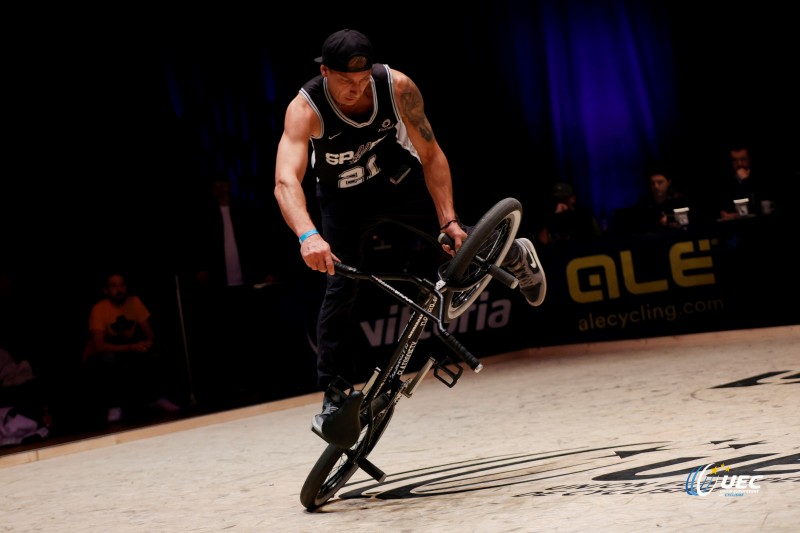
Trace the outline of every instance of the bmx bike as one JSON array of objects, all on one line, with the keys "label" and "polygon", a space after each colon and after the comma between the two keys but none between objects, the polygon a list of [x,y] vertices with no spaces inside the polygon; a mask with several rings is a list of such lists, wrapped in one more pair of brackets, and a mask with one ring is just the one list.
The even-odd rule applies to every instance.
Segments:
[{"label": "bmx bike", "polygon": [[[425,327],[432,324],[432,335],[444,342],[460,360],[477,373],[483,368],[479,360],[446,329],[447,324],[467,311],[493,278],[511,288],[516,288],[518,280],[501,266],[514,240],[521,221],[522,209],[520,202],[513,198],[505,198],[497,203],[480,218],[476,225],[466,229],[468,235],[455,255],[438,267],[435,281],[407,273],[382,273],[366,272],[338,262],[335,266],[336,274],[372,282],[411,308],[410,316],[385,367],[376,368],[361,390],[350,387],[343,404],[336,413],[337,437],[329,442],[307,476],[300,492],[300,501],[307,511],[314,511],[329,501],[360,468],[379,483],[385,480],[385,473],[368,459],[391,420],[398,402],[404,397],[411,397],[415,389],[433,367],[436,378],[452,389],[463,373],[462,364],[446,356],[429,357],[413,377],[403,376]],[[418,291],[415,300],[396,288],[397,283],[408,283]],[[449,238],[441,233],[438,242],[447,242]]]}]

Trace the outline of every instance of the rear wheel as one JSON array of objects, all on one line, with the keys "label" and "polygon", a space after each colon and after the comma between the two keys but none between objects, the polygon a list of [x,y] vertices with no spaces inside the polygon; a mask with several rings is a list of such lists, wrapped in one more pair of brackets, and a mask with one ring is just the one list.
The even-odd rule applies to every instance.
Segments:
[{"label": "rear wheel", "polygon": [[468,237],[462,244],[455,256],[440,268],[440,278],[446,281],[451,288],[445,292],[442,304],[444,309],[443,318],[445,322],[449,322],[467,311],[491,281],[490,266],[501,266],[516,236],[522,217],[522,207],[519,201],[514,198],[505,198],[493,206],[468,233]]},{"label": "rear wheel", "polygon": [[358,440],[351,448],[345,449],[329,443],[308,475],[300,492],[300,502],[309,511],[313,511],[320,507],[336,494],[341,487],[355,474],[359,467],[357,462],[359,458],[366,457],[374,448],[387,426],[394,412],[394,406],[391,406],[375,418],[371,424],[365,426],[362,430]]}]

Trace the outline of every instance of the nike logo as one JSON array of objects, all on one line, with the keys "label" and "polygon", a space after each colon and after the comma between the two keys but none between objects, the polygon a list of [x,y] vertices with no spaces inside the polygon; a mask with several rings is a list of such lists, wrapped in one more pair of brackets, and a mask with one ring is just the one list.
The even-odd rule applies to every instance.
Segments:
[{"label": "nike logo", "polygon": [[328,138],[329,140],[334,138],[340,135],[343,132],[338,132],[338,133],[331,135],[328,136]]}]

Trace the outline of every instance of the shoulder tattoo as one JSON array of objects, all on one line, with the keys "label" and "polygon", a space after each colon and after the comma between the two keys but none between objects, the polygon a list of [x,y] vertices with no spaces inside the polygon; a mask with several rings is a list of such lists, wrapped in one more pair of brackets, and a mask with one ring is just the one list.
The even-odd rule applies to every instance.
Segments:
[{"label": "shoulder tattoo", "polygon": [[401,89],[399,98],[401,111],[408,119],[412,126],[416,128],[425,140],[432,142],[434,138],[432,130],[425,114],[422,96],[416,85],[412,80],[408,79],[408,83]]}]

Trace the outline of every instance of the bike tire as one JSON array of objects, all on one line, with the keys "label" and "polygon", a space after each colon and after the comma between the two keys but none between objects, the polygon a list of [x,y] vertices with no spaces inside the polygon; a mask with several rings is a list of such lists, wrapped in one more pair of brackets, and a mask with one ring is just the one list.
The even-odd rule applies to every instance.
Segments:
[{"label": "bike tire", "polygon": [[478,266],[474,259],[479,256],[488,264],[501,265],[516,236],[522,217],[522,205],[516,198],[505,198],[497,203],[483,215],[476,225],[468,231],[468,236],[452,259],[445,263],[440,270],[440,277],[452,287],[444,292],[443,305],[443,321],[447,323],[460,316],[475,302],[492,278],[487,268]]},{"label": "bike tire", "polygon": [[300,494],[300,502],[308,511],[313,512],[332,498],[338,491],[355,473],[359,467],[357,462],[359,458],[366,457],[372,451],[385,430],[394,413],[393,405],[377,417],[379,421],[371,423],[375,425],[374,431],[370,431],[370,426],[365,426],[362,430],[358,441],[348,450],[332,444],[327,446],[309,473],[302,487]]}]

